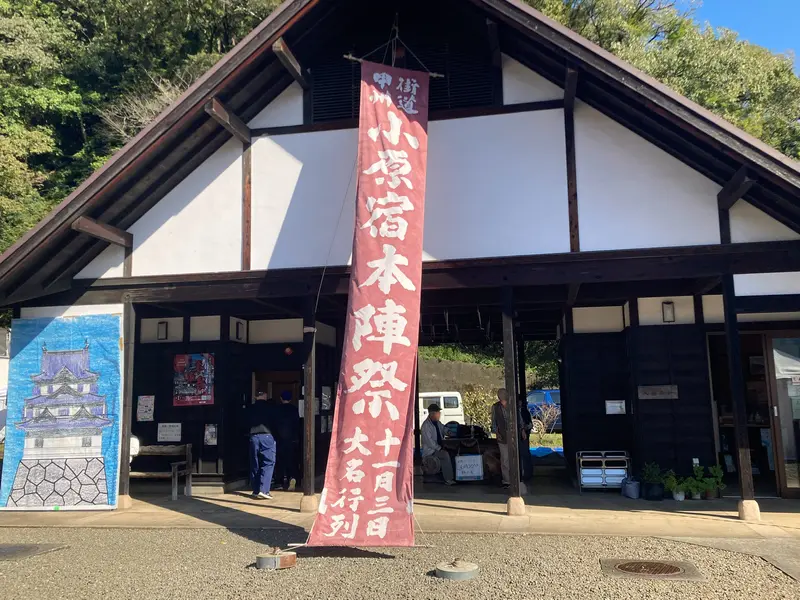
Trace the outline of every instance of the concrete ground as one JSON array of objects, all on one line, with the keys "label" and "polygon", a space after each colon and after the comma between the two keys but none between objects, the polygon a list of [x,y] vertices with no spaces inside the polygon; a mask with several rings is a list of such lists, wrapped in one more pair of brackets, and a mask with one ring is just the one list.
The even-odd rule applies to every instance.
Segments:
[{"label": "concrete ground", "polygon": [[[4,598],[58,598],[65,600],[89,598],[150,600],[279,597],[289,600],[309,598],[451,600],[483,598],[526,599],[642,598],[665,599],[795,599],[800,597],[800,584],[765,561],[751,555],[664,539],[636,537],[550,535],[453,534],[429,533],[418,537],[422,547],[399,549],[298,549],[298,567],[282,571],[265,571],[252,568],[256,556],[268,545],[284,545],[305,540],[302,528],[276,530],[207,528],[189,529],[1,528],[0,551],[4,544],[57,544],[61,549],[15,561],[0,561],[0,588]],[[600,559],[674,560],[690,562],[699,571],[702,581],[659,581],[618,577],[601,571]],[[442,581],[429,574],[437,563],[459,558],[479,564],[479,577],[467,582]]]}]

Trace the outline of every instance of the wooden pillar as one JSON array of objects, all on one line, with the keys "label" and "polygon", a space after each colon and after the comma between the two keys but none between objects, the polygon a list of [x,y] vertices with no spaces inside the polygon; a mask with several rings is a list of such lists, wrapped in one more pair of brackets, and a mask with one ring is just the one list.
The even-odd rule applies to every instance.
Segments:
[{"label": "wooden pillar", "polygon": [[418,351],[415,360],[415,375],[414,392],[412,396],[412,405],[414,413],[414,424],[415,446],[415,459],[416,457],[416,452],[420,452],[420,459],[421,457],[421,428],[419,406],[419,358]]},{"label": "wooden pillar", "polygon": [[507,434],[508,444],[510,488],[508,506],[508,515],[525,515],[524,503],[521,497],[521,483],[519,463],[519,433],[518,412],[516,403],[517,397],[516,351],[514,325],[514,311],[513,288],[507,286],[503,291],[503,312],[502,317],[505,383],[508,394],[509,408],[508,430]]},{"label": "wooden pillar", "polygon": [[130,489],[130,446],[133,406],[134,353],[137,329],[137,323],[135,306],[127,297],[123,306],[123,382],[122,409],[122,423],[120,457],[118,496],[118,508],[131,508]]},{"label": "wooden pillar", "polygon": [[519,403],[524,403],[526,399],[526,391],[527,393],[526,380],[525,345],[523,334],[518,332],[515,340],[516,346],[516,354],[517,358],[516,362],[517,382],[517,395]]},{"label": "wooden pillar", "polygon": [[304,440],[303,451],[304,455],[303,468],[303,497],[301,503],[301,512],[316,512],[318,505],[315,493],[315,394],[316,390],[315,371],[316,322],[315,317],[315,298],[311,297],[304,312],[303,327],[303,335],[306,358],[304,368]]},{"label": "wooden pillar", "polygon": [[754,491],[747,424],[745,400],[745,387],[741,352],[741,348],[735,304],[735,295],[733,275],[726,274],[722,276],[722,284],[729,373],[737,452],[739,480],[742,500],[754,500]]}]

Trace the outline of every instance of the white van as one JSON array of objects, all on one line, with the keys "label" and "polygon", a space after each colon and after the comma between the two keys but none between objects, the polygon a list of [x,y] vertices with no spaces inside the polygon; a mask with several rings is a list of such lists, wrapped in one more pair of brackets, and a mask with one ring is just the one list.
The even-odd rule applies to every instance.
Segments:
[{"label": "white van", "polygon": [[419,394],[418,402],[419,420],[420,424],[427,418],[428,412],[427,408],[432,404],[438,404],[442,410],[441,415],[441,423],[446,424],[452,422],[465,425],[465,416],[462,398],[460,392],[428,392]]}]

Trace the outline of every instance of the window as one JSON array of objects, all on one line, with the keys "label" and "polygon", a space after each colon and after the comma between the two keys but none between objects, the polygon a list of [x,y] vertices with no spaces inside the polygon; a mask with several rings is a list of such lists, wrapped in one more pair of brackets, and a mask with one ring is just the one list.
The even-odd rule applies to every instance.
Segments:
[{"label": "window", "polygon": [[43,448],[44,446],[44,442],[43,438],[35,438],[34,443],[34,447],[37,448]]},{"label": "window", "polygon": [[92,414],[97,415],[103,415],[104,413],[104,407],[101,405],[97,405],[92,408]]},{"label": "window", "polygon": [[58,415],[61,416],[69,416],[70,413],[69,408],[59,408],[58,411]]},{"label": "window", "polygon": [[551,397],[552,399],[555,404],[560,405],[561,401],[560,394],[560,390],[553,390],[555,391],[551,391]]},{"label": "window", "polygon": [[430,405],[435,404],[440,405],[441,401],[441,397],[427,397],[423,398],[423,406],[426,411],[428,409]]},{"label": "window", "polygon": [[459,405],[458,397],[450,396],[443,399],[444,403],[443,408],[448,409],[458,409]]},{"label": "window", "polygon": [[88,436],[84,436],[86,437],[82,437],[82,447],[86,448],[92,446],[92,438]]}]

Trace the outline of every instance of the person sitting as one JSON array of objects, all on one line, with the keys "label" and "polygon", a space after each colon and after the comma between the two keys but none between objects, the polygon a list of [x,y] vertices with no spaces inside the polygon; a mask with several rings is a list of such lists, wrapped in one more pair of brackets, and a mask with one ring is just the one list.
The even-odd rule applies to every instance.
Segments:
[{"label": "person sitting", "polygon": [[437,404],[431,404],[428,408],[428,416],[421,426],[421,448],[423,471],[426,475],[433,475],[441,472],[446,486],[455,484],[452,465],[449,453],[442,446],[444,434],[444,428],[440,421],[441,409]]}]

